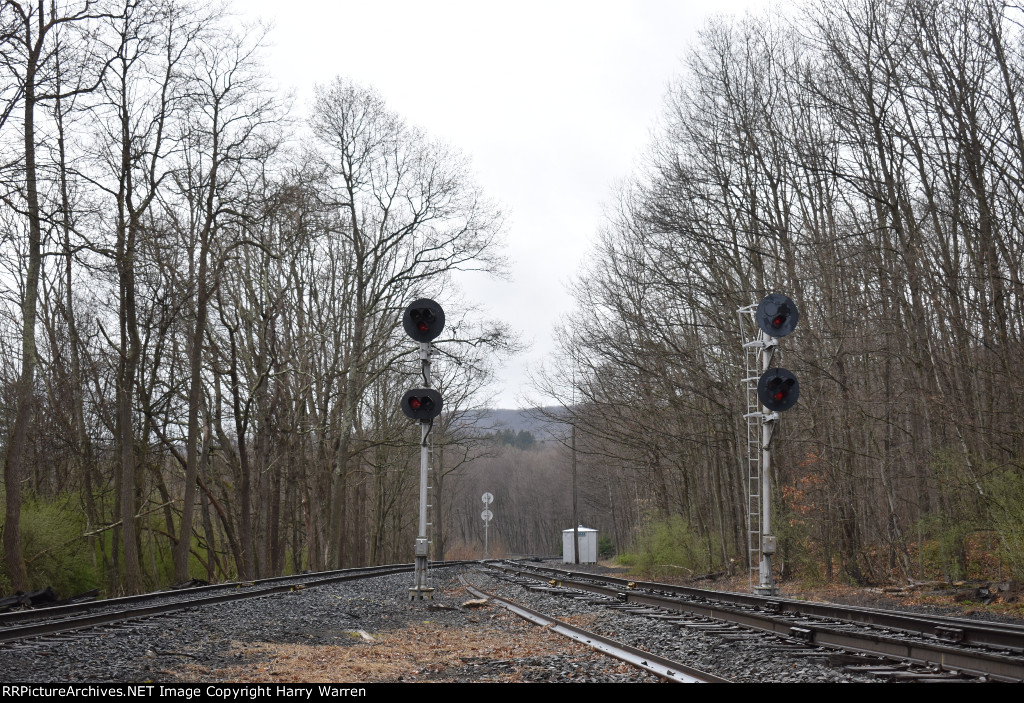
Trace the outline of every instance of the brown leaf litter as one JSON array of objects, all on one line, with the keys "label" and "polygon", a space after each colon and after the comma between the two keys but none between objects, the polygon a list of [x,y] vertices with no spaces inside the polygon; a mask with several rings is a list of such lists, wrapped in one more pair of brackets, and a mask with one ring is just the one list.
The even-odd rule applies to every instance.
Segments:
[{"label": "brown leaf litter", "polygon": [[[522,674],[528,665],[515,661],[568,653],[582,660],[593,661],[594,652],[555,633],[533,626],[510,614],[499,612],[481,622],[472,620],[459,624],[425,621],[400,629],[372,633],[369,641],[360,632],[351,645],[313,645],[261,642],[232,642],[232,653],[242,661],[236,665],[214,669],[193,663],[171,674],[180,680],[252,683],[284,683],[433,681],[438,682],[467,680],[466,666],[473,663],[508,662],[512,664],[500,673],[491,668],[487,680],[498,682],[523,682]],[[627,665],[608,658],[607,672],[619,673],[630,669]]]}]

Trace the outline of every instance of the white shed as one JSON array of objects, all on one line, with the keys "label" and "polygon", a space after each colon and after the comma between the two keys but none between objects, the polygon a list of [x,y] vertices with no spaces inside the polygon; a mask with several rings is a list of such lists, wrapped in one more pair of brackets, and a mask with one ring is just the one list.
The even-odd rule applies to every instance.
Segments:
[{"label": "white shed", "polygon": [[[581,525],[578,529],[579,537],[580,563],[596,563],[598,552],[598,533],[597,529],[586,528]],[[574,530],[570,528],[562,531],[563,541],[563,563],[575,563],[574,552]]]}]

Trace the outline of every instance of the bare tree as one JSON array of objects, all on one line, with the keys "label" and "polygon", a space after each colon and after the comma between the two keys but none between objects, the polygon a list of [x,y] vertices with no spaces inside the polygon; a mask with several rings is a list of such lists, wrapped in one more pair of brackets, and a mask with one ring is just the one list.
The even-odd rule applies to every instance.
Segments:
[{"label": "bare tree", "polygon": [[[175,552],[175,578],[187,581],[199,456],[201,394],[204,383],[202,369],[210,303],[220,283],[220,272],[238,247],[260,244],[246,235],[248,220],[259,213],[252,209],[258,201],[252,186],[258,185],[260,173],[279,141],[274,129],[280,119],[272,98],[264,91],[256,59],[261,40],[233,34],[216,26],[208,27],[190,67],[193,77],[189,85],[183,167],[175,175],[184,202],[180,212],[171,211],[191,253],[187,280],[183,284],[193,301],[194,321],[188,345],[189,377],[185,480],[180,532]],[[252,541],[248,494],[242,490],[242,544],[246,558],[241,570],[246,577],[252,578]]]},{"label": "bare tree", "polygon": [[20,531],[21,483],[25,462],[26,438],[33,400],[33,382],[37,368],[36,328],[39,285],[45,215],[40,200],[40,181],[37,148],[40,138],[36,131],[41,109],[61,98],[68,98],[93,89],[107,66],[103,59],[79,62],[80,77],[58,81],[59,32],[88,32],[103,15],[103,8],[88,2],[67,6],[47,5],[41,0],[36,4],[4,0],[0,13],[0,52],[7,75],[6,101],[0,111],[0,129],[21,105],[22,148],[17,162],[3,165],[16,168],[23,175],[22,186],[4,198],[8,206],[24,213],[28,226],[24,290],[22,302],[21,364],[16,403],[17,409],[5,457],[6,505],[4,539],[6,567],[13,586],[19,590],[27,589],[27,579],[21,547]]},{"label": "bare tree", "polygon": [[126,590],[134,593],[142,588],[136,519],[139,508],[137,494],[138,448],[134,426],[135,388],[142,358],[143,338],[140,329],[138,299],[139,255],[145,238],[158,236],[152,209],[175,167],[168,158],[177,145],[175,123],[184,108],[180,68],[193,48],[203,20],[170,3],[156,2],[129,6],[124,14],[111,22],[113,60],[102,87],[103,99],[97,107],[97,129],[104,139],[96,156],[98,175],[92,180],[102,197],[112,198],[114,207],[108,225],[114,231],[114,240],[109,246],[98,241],[94,246],[111,258],[116,271],[118,334],[116,340],[110,340],[118,356],[116,431],[119,465],[117,479]]},{"label": "bare tree", "polygon": [[360,403],[375,374],[386,372],[386,367],[371,368],[371,362],[387,353],[400,312],[412,293],[443,285],[445,273],[460,268],[494,269],[500,264],[496,250],[500,216],[468,180],[466,163],[448,149],[431,142],[387,110],[377,93],[337,78],[328,87],[319,89],[310,126],[322,147],[324,163],[335,187],[335,196],[342,215],[336,235],[345,241],[352,280],[351,335],[344,340],[340,403],[332,473],[332,508],[329,550],[331,564],[341,564],[346,482],[351,470],[353,432]]}]

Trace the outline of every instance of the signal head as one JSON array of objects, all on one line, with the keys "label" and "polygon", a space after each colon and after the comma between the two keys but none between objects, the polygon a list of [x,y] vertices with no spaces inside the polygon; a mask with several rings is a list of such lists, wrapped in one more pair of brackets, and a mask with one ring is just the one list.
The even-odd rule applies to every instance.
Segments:
[{"label": "signal head", "polygon": [[773,368],[765,372],[759,379],[757,388],[758,398],[767,409],[773,411],[784,411],[790,409],[797,402],[799,395],[799,384],[795,376],[787,370],[782,368]]},{"label": "signal head", "polygon": [[780,294],[772,294],[765,297],[758,306],[755,318],[760,329],[769,336],[777,338],[786,336],[794,330],[799,320],[798,310],[794,302],[787,296]]},{"label": "signal head", "polygon": [[401,401],[401,407],[404,414],[411,419],[420,420],[430,420],[437,416],[441,413],[443,406],[442,398],[439,392],[433,389],[418,388],[409,390],[405,393]]},{"label": "signal head", "polygon": [[403,328],[410,337],[418,342],[429,342],[439,336],[445,325],[445,316],[443,310],[439,304],[432,300],[423,298],[416,300],[407,307],[403,314]]}]

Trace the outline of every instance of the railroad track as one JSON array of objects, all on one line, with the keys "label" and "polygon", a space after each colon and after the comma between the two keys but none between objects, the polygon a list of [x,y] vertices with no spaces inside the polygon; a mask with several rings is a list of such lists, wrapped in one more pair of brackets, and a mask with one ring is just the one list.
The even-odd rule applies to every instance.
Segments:
[{"label": "railroad track", "polygon": [[[437,602],[409,603],[404,586],[411,564],[369,569],[354,569],[258,583],[230,584],[128,598],[38,612],[9,614],[0,633],[0,668],[9,678],[40,682],[138,681],[155,679],[174,682],[229,681],[268,682],[262,673],[272,668],[277,681],[303,680],[302,666],[329,660],[327,680],[374,681],[460,680],[575,680],[618,681],[645,680],[650,669],[670,680],[711,680],[638,651],[641,672],[632,673],[574,649],[558,652],[556,643],[510,622],[509,617],[480,617],[456,580],[457,569],[437,570]],[[310,657],[294,659],[295,647],[310,652]],[[463,631],[473,646],[462,651]],[[492,661],[481,653],[494,651],[498,656]],[[11,623],[32,616],[44,620]],[[223,609],[226,600],[244,601]],[[549,631],[562,628],[547,621]],[[597,641],[584,632],[582,638]]]},{"label": "railroad track", "polygon": [[[1004,681],[1018,680],[1024,660],[1024,633],[1017,626],[985,624],[959,618],[933,617],[701,590],[507,563],[466,571],[476,586],[556,615],[562,621],[539,620],[547,630],[575,632],[575,638],[627,662],[632,655],[644,670],[673,681],[736,679],[742,681],[862,681],[866,674],[912,680],[965,678]],[[373,637],[434,621],[450,652],[460,652],[461,631],[477,633],[494,624],[468,610],[451,569],[440,577],[439,604],[398,604],[394,599],[404,595],[404,575],[412,564],[338,571],[174,591],[0,616],[0,653],[0,669],[31,672],[34,680],[47,680],[58,661],[61,678],[137,681],[151,676],[188,678],[191,665],[229,672],[240,656],[235,643],[251,643],[256,649],[276,643],[327,647]],[[438,668],[424,667],[428,658],[412,654],[406,680],[431,680],[428,671],[453,671],[457,681],[499,677],[508,671],[528,671],[529,680],[547,680],[549,669],[571,679],[575,670],[586,680],[604,680],[601,676],[626,676],[600,665],[552,654],[550,660],[486,660],[473,650]],[[226,609],[197,607],[260,596],[272,597]],[[343,589],[306,590],[347,581]],[[838,609],[852,611],[851,620],[840,620]],[[536,593],[520,599],[520,585]],[[382,575],[382,585],[364,580]],[[619,641],[603,642],[602,633]],[[696,669],[715,671],[713,678]]]},{"label": "railroad track", "polygon": [[920,680],[968,677],[984,680],[1018,682],[1024,680],[1024,626],[794,600],[692,588],[505,562],[486,564],[491,569],[522,580],[522,584],[553,594],[565,589],[595,594],[608,600],[607,606],[659,619],[678,618],[680,626],[704,627],[700,622],[687,622],[686,618],[698,618],[773,635],[792,645],[794,653],[818,657],[827,656],[837,663],[879,676]]},{"label": "railroad track", "polygon": [[[0,614],[0,643],[8,643],[43,636],[71,632],[135,619],[148,618],[189,608],[271,595],[347,581],[413,571],[413,563],[344,569],[297,575],[201,586],[59,606],[10,612]],[[431,569],[463,565],[470,562],[431,562]]]},{"label": "railroad track", "polygon": [[666,681],[681,683],[729,683],[729,680],[715,675],[657,655],[651,652],[638,649],[604,636],[567,623],[516,603],[477,589],[461,580],[466,585],[467,590],[479,598],[486,598],[526,620],[590,647],[596,651],[614,658],[655,675]]}]

